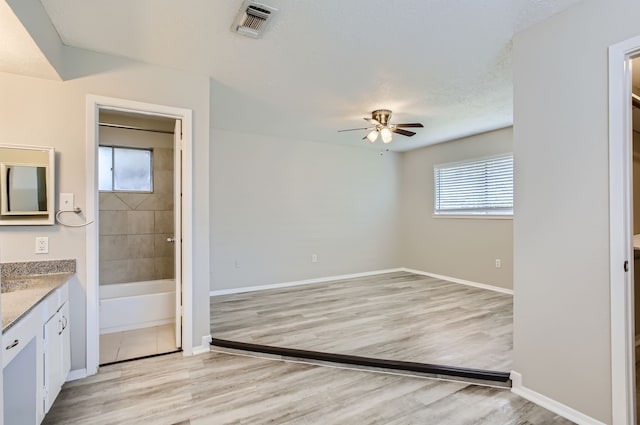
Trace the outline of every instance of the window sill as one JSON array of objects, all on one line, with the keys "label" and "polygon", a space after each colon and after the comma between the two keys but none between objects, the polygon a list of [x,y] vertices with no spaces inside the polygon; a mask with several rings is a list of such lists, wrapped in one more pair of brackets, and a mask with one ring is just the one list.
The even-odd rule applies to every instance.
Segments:
[{"label": "window sill", "polygon": [[490,215],[492,214],[432,214],[432,218],[441,219],[480,219],[503,220],[513,220],[513,215],[508,215],[504,214],[502,215],[496,214]]}]

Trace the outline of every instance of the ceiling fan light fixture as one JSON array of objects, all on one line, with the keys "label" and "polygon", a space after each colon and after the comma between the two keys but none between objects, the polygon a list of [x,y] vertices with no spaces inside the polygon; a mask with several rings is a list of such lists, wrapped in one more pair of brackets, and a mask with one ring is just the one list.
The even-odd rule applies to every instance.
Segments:
[{"label": "ceiling fan light fixture", "polygon": [[382,140],[386,145],[386,143],[390,143],[392,140],[392,133],[390,129],[386,127],[380,131],[381,138],[382,136]]},{"label": "ceiling fan light fixture", "polygon": [[409,137],[416,135],[416,132],[407,130],[404,128],[422,128],[424,127],[422,123],[395,123],[391,124],[389,121],[391,116],[391,110],[382,109],[372,111],[371,118],[365,117],[364,120],[370,124],[370,127],[338,130],[338,132],[353,131],[367,130],[368,134],[361,140],[368,139],[372,144],[381,136],[383,143],[387,144],[393,141],[393,132],[402,136]]}]

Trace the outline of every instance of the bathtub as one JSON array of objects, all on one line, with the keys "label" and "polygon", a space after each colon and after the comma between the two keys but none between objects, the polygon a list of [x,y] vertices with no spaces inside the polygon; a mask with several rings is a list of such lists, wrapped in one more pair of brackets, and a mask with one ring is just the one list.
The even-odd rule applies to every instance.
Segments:
[{"label": "bathtub", "polygon": [[104,334],[166,324],[175,322],[176,299],[175,292],[175,281],[171,279],[103,285],[99,289],[100,293],[99,312],[100,334]]}]

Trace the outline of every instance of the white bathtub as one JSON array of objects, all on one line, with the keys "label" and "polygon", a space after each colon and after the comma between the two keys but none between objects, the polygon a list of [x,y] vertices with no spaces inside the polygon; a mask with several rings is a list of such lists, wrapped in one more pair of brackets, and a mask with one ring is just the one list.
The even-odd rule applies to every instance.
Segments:
[{"label": "white bathtub", "polygon": [[104,285],[100,286],[99,320],[100,324],[100,333],[104,334],[166,324],[175,323],[175,281],[171,279]]}]

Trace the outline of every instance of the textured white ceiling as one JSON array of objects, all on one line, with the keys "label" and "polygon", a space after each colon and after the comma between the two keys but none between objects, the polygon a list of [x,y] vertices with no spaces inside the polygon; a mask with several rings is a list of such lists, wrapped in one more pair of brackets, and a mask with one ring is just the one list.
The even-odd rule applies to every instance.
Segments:
[{"label": "textured white ceiling", "polygon": [[5,72],[31,76],[40,78],[53,79],[60,79],[54,68],[49,62],[13,11],[5,1],[0,1],[0,72]]},{"label": "textured white ceiling", "polygon": [[261,39],[243,37],[229,30],[241,4],[241,0],[134,0],[41,0],[63,42],[67,45],[131,58],[150,63],[202,73],[211,76],[212,126],[216,128],[325,142],[366,145],[361,139],[366,132],[337,133],[337,129],[363,127],[363,118],[375,109],[385,108],[394,110],[392,122],[422,122],[425,126],[412,139],[396,135],[390,148],[401,151],[510,125],[512,120],[511,38],[515,32],[561,11],[579,0],[295,0],[263,0],[280,10]]}]

